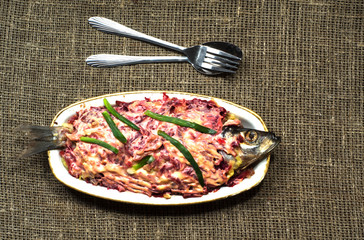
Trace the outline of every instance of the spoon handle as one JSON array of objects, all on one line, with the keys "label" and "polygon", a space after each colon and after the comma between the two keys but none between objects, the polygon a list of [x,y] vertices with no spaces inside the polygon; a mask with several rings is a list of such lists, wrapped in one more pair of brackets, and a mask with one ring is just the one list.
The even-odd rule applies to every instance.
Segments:
[{"label": "spoon handle", "polygon": [[99,54],[97,55],[93,55],[89,57],[86,59],[86,63],[94,67],[111,67],[131,65],[139,64],[156,63],[160,63],[181,62],[188,62],[188,61],[187,57],[179,56],[168,56],[162,57],[156,56],[152,57],[146,56],[131,56],[121,55],[103,54]]},{"label": "spoon handle", "polygon": [[186,48],[175,44],[162,40],[156,38],[145,34],[134,30],[118,23],[109,19],[108,19],[101,17],[92,17],[88,20],[90,25],[100,31],[107,33],[114,34],[135,39],[142,41],[148,42],[159,46],[171,49],[177,51],[182,52]]}]

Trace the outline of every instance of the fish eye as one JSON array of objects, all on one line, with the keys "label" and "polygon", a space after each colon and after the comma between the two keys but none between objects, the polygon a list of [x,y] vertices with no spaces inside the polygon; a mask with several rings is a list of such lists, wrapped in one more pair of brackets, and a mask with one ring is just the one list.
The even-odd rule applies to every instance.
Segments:
[{"label": "fish eye", "polygon": [[256,131],[252,130],[248,131],[245,135],[245,139],[249,142],[254,142],[256,141],[258,137],[258,133]]}]

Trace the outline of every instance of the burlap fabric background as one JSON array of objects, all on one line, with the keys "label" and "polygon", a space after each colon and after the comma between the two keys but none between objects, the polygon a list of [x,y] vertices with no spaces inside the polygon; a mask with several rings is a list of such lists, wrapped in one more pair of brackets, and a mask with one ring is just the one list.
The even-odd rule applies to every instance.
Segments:
[{"label": "burlap fabric background", "polygon": [[[274,1],[255,0],[247,1],[144,1],[140,0],[100,1],[8,1],[2,0],[0,4],[0,41],[1,53],[0,70],[1,90],[0,239],[124,239],[363,239],[364,216],[363,185],[363,134],[364,4],[363,0],[351,1],[294,0]],[[274,154],[267,176],[259,187],[232,198],[207,204],[178,207],[162,207],[136,206],[99,199],[72,190],[58,182],[52,174],[45,153],[25,159],[16,158],[23,145],[12,129],[21,124],[49,125],[55,114],[64,107],[79,100],[104,94],[138,90],[172,90],[202,94],[226,99],[254,110],[264,119],[269,129],[282,136],[283,141]],[[237,74],[224,77],[209,77],[198,74],[189,64],[152,64],[109,69],[97,69],[87,66],[84,61],[89,55],[103,53],[134,55],[175,55],[179,54],[145,43],[102,33],[91,28],[86,21],[91,16],[104,16],[151,35],[184,46],[190,46],[209,41],[227,41],[240,46],[246,55]]]}]

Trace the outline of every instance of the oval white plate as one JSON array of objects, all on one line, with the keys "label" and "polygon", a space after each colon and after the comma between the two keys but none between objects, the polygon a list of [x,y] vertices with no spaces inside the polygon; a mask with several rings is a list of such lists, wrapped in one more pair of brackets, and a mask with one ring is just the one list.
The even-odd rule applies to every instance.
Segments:
[{"label": "oval white plate", "polygon": [[[263,179],[267,172],[269,164],[270,156],[258,163],[254,168],[255,174],[251,177],[232,187],[222,187],[219,190],[197,198],[184,198],[181,196],[173,196],[169,199],[158,197],[149,197],[143,194],[128,192],[120,192],[116,190],[111,190],[101,186],[96,186],[71,176],[63,165],[60,157],[59,150],[48,151],[49,163],[53,173],[58,180],[69,187],[81,192],[97,197],[116,201],[136,204],[157,205],[181,205],[208,202],[233,196],[248,190],[258,185]],[[130,92],[110,94],[84,100],[73,104],[61,110],[53,120],[51,126],[59,126],[66,122],[73,115],[82,108],[93,106],[103,106],[103,98],[107,98],[109,102],[113,105],[116,100],[128,102],[136,100],[144,100],[146,97],[152,100],[163,98],[163,92],[159,91],[139,91],[137,92]],[[194,94],[178,92],[173,92],[163,91],[170,97],[183,98],[189,100],[195,98],[209,100],[214,99],[218,105],[233,113],[242,120],[243,127],[250,128],[264,131],[268,131],[262,119],[256,113],[251,110],[225,100]]]}]

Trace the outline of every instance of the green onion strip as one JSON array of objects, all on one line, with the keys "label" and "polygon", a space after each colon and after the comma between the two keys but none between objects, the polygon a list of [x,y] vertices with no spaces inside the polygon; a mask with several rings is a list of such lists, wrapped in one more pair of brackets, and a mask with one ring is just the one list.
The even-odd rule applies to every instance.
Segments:
[{"label": "green onion strip", "polygon": [[203,133],[214,134],[216,133],[216,131],[212,129],[205,127],[196,123],[185,120],[178,118],[162,115],[152,112],[149,110],[148,110],[144,112],[144,114],[154,119],[161,121],[173,123],[180,126],[192,128],[198,131]]},{"label": "green onion strip", "polygon": [[106,108],[112,115],[130,127],[138,131],[141,129],[129,120],[118,113],[111,105],[107,100],[108,99],[104,98],[103,101]]},{"label": "green onion strip", "polygon": [[116,154],[118,154],[118,149],[112,146],[107,143],[97,139],[93,138],[85,137],[81,137],[80,140],[84,142],[96,144],[105,148],[111,151]]},{"label": "green onion strip", "polygon": [[125,137],[120,131],[113,120],[112,119],[108,112],[104,111],[102,114],[104,118],[109,126],[115,138],[119,140],[121,142],[125,144],[127,141]]},{"label": "green onion strip", "polygon": [[183,155],[189,162],[192,166],[193,168],[196,173],[198,180],[201,186],[204,187],[204,181],[202,173],[197,163],[194,159],[190,152],[189,152],[187,148],[183,147],[185,146],[177,140],[173,138],[166,133],[160,130],[158,130],[158,135],[164,138],[172,143]]},{"label": "green onion strip", "polygon": [[155,160],[153,156],[149,155],[145,157],[137,163],[136,163],[131,167],[135,170],[137,170],[141,168],[147,164],[151,163]]}]

